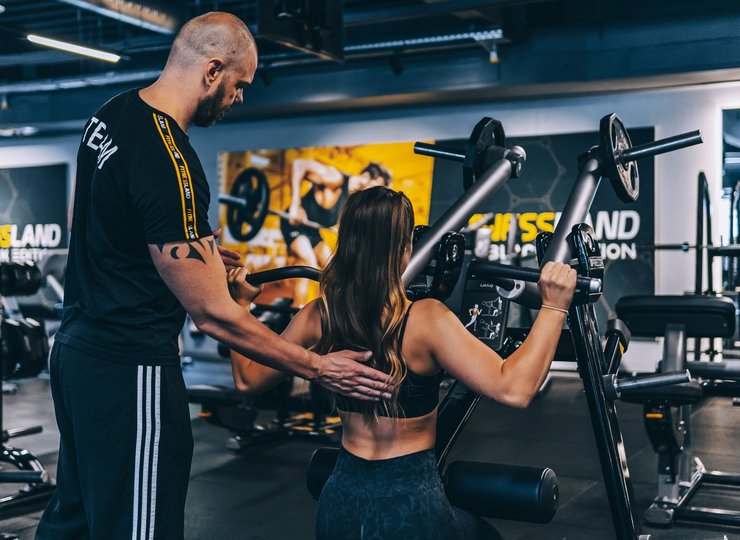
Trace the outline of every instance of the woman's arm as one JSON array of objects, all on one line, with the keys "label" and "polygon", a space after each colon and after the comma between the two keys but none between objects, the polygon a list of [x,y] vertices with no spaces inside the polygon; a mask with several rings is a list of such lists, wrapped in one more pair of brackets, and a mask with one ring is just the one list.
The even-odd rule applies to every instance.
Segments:
[{"label": "woman's arm", "polygon": [[[287,375],[286,373],[258,363],[231,349],[232,372],[236,388],[248,395],[258,395],[272,388],[281,382]],[[320,333],[320,321],[315,301],[310,303],[293,317],[289,325],[281,335],[287,341],[308,348],[318,341]],[[248,313],[251,301],[254,297],[254,290],[246,281],[247,270],[238,268],[229,271],[228,278],[230,292],[235,301],[241,305]]]},{"label": "woman's arm", "polygon": [[253,361],[231,349],[230,354],[232,365],[232,373],[236,389],[241,392],[247,395],[252,396],[261,394],[277,385],[288,376],[286,373],[268,367]]},{"label": "woman's arm", "polygon": [[425,325],[415,325],[420,331],[418,342],[427,344],[430,355],[440,366],[470,389],[512,407],[526,407],[534,397],[545,379],[554,355],[566,315],[557,309],[567,309],[570,304],[575,286],[576,272],[567,265],[560,263],[549,263],[543,268],[539,284],[544,304],[556,309],[545,308],[541,309],[528,337],[521,346],[505,361],[464,328],[458,318],[441,303],[433,300],[422,301],[423,309],[415,317],[424,316]]},{"label": "woman's arm", "polygon": [[[233,350],[230,352],[232,363],[232,371],[236,388],[248,395],[258,395],[272,388],[286,378],[286,373],[263,365],[253,361]],[[280,336],[287,341],[299,345],[304,348],[309,348],[317,342],[320,334],[320,321],[316,307],[317,299],[308,304],[296,314]]]}]

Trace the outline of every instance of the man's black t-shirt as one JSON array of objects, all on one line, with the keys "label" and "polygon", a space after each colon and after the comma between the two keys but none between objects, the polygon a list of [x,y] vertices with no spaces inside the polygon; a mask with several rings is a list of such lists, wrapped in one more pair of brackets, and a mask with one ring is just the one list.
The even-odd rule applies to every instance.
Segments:
[{"label": "man's black t-shirt", "polygon": [[184,323],[185,311],[159,275],[150,257],[147,244],[160,245],[168,242],[195,240],[212,234],[207,218],[210,195],[204,171],[186,135],[171,117],[150,107],[139,96],[137,89],[111,99],[86,124],[78,152],[72,230],[65,286],[64,317],[56,339],[63,343],[115,361],[154,365],[172,364],[179,361],[177,337]]}]

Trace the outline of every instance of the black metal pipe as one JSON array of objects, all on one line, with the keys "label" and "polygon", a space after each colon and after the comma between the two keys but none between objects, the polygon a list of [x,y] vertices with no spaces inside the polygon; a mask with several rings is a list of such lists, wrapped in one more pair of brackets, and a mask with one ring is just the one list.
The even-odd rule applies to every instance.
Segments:
[{"label": "black metal pipe", "polygon": [[474,411],[481,397],[478,393],[472,391],[456,379],[450,387],[441,401],[437,412],[436,443],[435,448],[438,469],[442,471],[446,464],[446,460],[448,455],[470,417]]},{"label": "black metal pipe", "polygon": [[[705,192],[703,182],[706,183],[706,178],[703,173],[699,173],[697,187],[696,227],[696,246],[700,246],[704,244],[704,200]],[[695,252],[695,286],[694,290],[696,295],[702,294],[703,286],[703,277],[702,273],[703,263],[703,249],[697,248]]]},{"label": "black metal pipe", "polygon": [[684,133],[630,148],[622,153],[618,159],[624,162],[632,161],[646,157],[650,157],[691,146],[703,143],[700,129],[694,131]]},{"label": "black metal pipe", "polygon": [[[736,239],[735,243],[740,242],[740,181],[739,184],[736,197],[734,201],[735,207],[735,218],[736,222],[735,239]],[[739,266],[740,268],[740,260],[732,258],[730,258],[733,265],[730,284],[726,289],[730,290],[734,289],[738,284],[738,276],[740,273]]]},{"label": "black metal pipe", "polygon": [[[704,173],[701,173],[704,178],[703,179],[705,214],[704,219],[704,225],[707,245],[713,245],[712,220],[712,208],[708,182]],[[708,291],[714,291],[713,268],[713,260],[707,252],[707,269]]]},{"label": "black metal pipe", "polygon": [[34,434],[38,434],[43,432],[43,427],[39,425],[40,426],[35,426],[9,429],[4,432],[8,439],[16,437],[20,437]]},{"label": "black metal pipe", "polygon": [[740,360],[725,360],[721,362],[693,361],[687,362],[687,367],[693,376],[708,379],[715,379],[740,381]]},{"label": "black metal pipe", "polygon": [[44,470],[42,471],[18,471],[15,470],[11,471],[0,471],[0,482],[17,483],[24,483],[33,484],[47,481],[48,477],[48,472]]},{"label": "black metal pipe", "polygon": [[608,374],[604,376],[605,393],[608,399],[618,399],[623,394],[628,394],[633,391],[638,391],[642,389],[673,385],[688,382],[692,379],[688,369],[687,370],[654,374],[618,379],[616,374]]},{"label": "black metal pipe", "polygon": [[462,162],[465,160],[465,154],[458,151],[437,145],[420,142],[416,142],[414,146],[414,153],[431,157],[455,161]]},{"label": "black metal pipe", "polygon": [[318,269],[307,266],[289,266],[287,267],[277,268],[259,272],[247,276],[246,281],[253,285],[257,285],[286,279],[303,278],[319,281],[321,273]]}]

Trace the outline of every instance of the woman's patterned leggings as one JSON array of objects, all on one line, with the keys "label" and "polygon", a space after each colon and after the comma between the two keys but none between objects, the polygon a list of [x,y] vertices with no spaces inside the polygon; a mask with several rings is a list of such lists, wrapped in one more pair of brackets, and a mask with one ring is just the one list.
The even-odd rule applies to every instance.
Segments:
[{"label": "woman's patterned leggings", "polygon": [[323,488],[319,501],[316,531],[317,540],[492,540],[501,538],[495,530],[483,520],[452,506],[447,499],[436,466],[435,451],[431,449],[391,459],[371,461],[356,456],[341,448],[334,471]]}]

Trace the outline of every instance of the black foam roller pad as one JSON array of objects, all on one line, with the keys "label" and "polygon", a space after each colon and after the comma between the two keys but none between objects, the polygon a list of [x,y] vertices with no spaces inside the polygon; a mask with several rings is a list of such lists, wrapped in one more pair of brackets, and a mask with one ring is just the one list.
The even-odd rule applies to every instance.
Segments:
[{"label": "black foam roller pad", "polygon": [[444,481],[446,494],[453,505],[479,516],[548,524],[554,516],[558,506],[559,493],[556,476],[553,469],[468,461],[457,461],[450,464],[445,473]]}]

